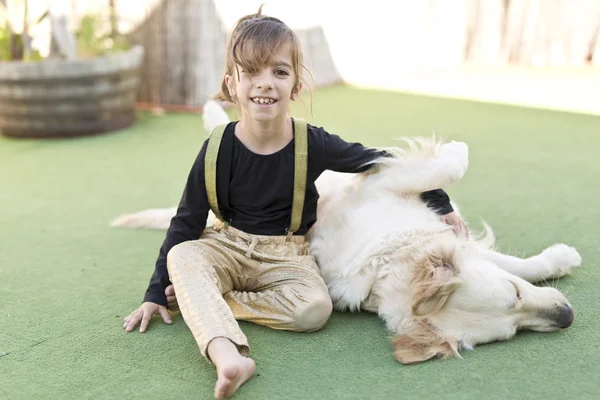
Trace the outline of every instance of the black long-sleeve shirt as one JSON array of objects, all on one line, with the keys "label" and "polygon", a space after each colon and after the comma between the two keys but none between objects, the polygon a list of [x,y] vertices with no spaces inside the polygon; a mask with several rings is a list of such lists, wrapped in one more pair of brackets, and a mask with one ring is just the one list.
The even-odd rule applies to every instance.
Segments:
[{"label": "black long-sleeve shirt", "polygon": [[[277,152],[267,155],[259,155],[248,150],[234,134],[236,122],[231,122],[225,130],[217,164],[217,191],[219,207],[228,210],[226,219],[230,220],[230,225],[248,233],[262,235],[284,235],[290,224],[294,181],[294,140]],[[185,241],[198,239],[205,228],[209,207],[205,185],[204,165],[208,139],[203,145],[192,167],[175,217],[172,219],[163,244],[160,249],[154,272],[143,300],[166,306],[165,288],[170,284],[166,264],[166,256],[172,247]],[[316,221],[317,202],[319,197],[315,184],[316,180],[325,169],[340,172],[362,172],[371,167],[369,163],[382,156],[389,156],[384,151],[368,148],[358,143],[348,143],[336,135],[327,133],[324,129],[308,125],[308,157],[305,201],[300,229],[295,234],[304,235]],[[421,197],[428,205],[442,215],[453,211],[447,195],[442,189],[422,193]],[[231,164],[227,163],[228,157],[221,154],[231,151]],[[223,184],[223,179],[228,179],[228,185]]]}]

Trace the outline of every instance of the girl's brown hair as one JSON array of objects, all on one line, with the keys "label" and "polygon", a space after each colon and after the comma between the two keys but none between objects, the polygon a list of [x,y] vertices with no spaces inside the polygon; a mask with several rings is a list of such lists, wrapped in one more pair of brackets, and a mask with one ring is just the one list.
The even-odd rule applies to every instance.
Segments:
[{"label": "girl's brown hair", "polygon": [[235,99],[230,95],[226,82],[226,75],[234,76],[234,71],[239,74],[238,65],[245,71],[258,71],[271,62],[271,58],[283,44],[289,43],[291,48],[292,66],[294,70],[294,85],[293,94],[298,94],[302,78],[301,70],[305,69],[312,78],[310,71],[303,65],[303,54],[300,41],[297,36],[287,25],[277,18],[262,15],[262,4],[257,13],[242,17],[236,23],[229,36],[226,49],[226,61],[225,72],[222,79],[220,92],[213,99],[235,103]]}]

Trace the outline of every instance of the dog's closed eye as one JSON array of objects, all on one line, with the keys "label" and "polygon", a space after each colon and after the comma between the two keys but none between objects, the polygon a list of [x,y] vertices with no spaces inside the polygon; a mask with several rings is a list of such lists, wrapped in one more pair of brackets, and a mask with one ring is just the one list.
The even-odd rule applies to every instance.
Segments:
[{"label": "dog's closed eye", "polygon": [[522,300],[522,299],[519,288],[514,282],[510,281],[509,281],[513,286],[515,289],[516,293],[516,297],[519,301]]}]

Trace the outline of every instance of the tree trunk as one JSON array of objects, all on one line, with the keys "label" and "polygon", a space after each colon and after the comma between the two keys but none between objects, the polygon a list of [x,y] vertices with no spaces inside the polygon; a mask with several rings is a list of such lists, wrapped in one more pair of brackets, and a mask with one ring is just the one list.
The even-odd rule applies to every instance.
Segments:
[{"label": "tree trunk", "polygon": [[51,30],[52,34],[51,36],[50,57],[56,57],[69,60],[72,60],[76,58],[76,41],[73,33],[67,29],[67,16],[56,12],[51,9],[50,12]]},{"label": "tree trunk", "polygon": [[23,31],[21,35],[22,42],[23,58],[25,59],[29,59],[31,54],[31,39],[29,36],[29,26],[28,22],[29,12],[29,0],[24,0],[23,26]]},{"label": "tree trunk", "polygon": [[108,3],[109,3],[110,23],[111,28],[111,32],[110,34],[113,39],[117,36],[119,32],[118,27],[118,21],[116,9],[116,0],[109,0]]}]

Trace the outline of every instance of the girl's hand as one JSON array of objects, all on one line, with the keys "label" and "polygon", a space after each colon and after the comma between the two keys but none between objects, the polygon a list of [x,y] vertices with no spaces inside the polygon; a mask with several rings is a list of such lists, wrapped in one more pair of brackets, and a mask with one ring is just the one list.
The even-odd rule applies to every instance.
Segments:
[{"label": "girl's hand", "polygon": [[141,306],[124,319],[124,323],[123,328],[128,332],[132,332],[135,328],[137,324],[141,321],[140,329],[140,333],[144,333],[146,330],[152,316],[156,314],[161,316],[163,320],[166,324],[172,324],[172,319],[166,307],[152,302],[144,302]]},{"label": "girl's hand", "polygon": [[165,294],[167,298],[168,305],[167,306],[168,310],[173,311],[178,311],[179,309],[176,296],[174,289],[174,287],[171,283],[167,288],[166,287]]},{"label": "girl's hand", "polygon": [[445,223],[452,226],[454,231],[458,235],[464,235],[468,240],[469,236],[468,228],[465,223],[462,219],[457,213],[453,211],[453,212],[447,214],[441,217],[441,220]]}]

